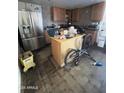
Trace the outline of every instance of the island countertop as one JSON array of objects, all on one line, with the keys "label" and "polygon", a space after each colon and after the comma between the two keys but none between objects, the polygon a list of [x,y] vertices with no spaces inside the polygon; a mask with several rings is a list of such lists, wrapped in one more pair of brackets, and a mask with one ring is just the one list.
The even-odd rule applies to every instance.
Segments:
[{"label": "island countertop", "polygon": [[62,43],[69,40],[80,37],[84,36],[86,34],[79,35],[81,34],[77,34],[77,35],[71,38],[65,39],[59,39],[54,37],[50,37],[50,38],[55,40],[60,43]]}]

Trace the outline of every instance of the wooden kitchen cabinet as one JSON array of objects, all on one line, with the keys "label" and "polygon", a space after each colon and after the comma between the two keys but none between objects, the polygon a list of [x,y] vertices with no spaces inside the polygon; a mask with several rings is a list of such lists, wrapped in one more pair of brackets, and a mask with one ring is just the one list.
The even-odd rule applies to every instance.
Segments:
[{"label": "wooden kitchen cabinet", "polygon": [[72,9],[72,22],[76,22],[79,21],[80,17],[80,9]]},{"label": "wooden kitchen cabinet", "polygon": [[105,7],[105,3],[103,2],[92,6],[91,20],[94,21],[98,21],[102,20],[104,13]]},{"label": "wooden kitchen cabinet", "polygon": [[66,16],[67,14],[68,21],[72,21],[72,11],[68,9],[66,11]]},{"label": "wooden kitchen cabinet", "polygon": [[75,9],[68,10],[68,9],[61,8],[57,7],[53,7],[52,10],[52,17],[53,21],[60,22],[64,22],[66,19],[66,15],[68,15],[68,20],[74,22],[78,22],[80,19],[80,9],[79,8]]},{"label": "wooden kitchen cabinet", "polygon": [[53,7],[52,10],[52,15],[53,21],[60,22],[64,22],[65,20],[66,10],[63,8]]},{"label": "wooden kitchen cabinet", "polygon": [[93,46],[96,42],[97,35],[97,31],[87,30],[86,32],[87,34],[91,34],[92,36],[92,44]]},{"label": "wooden kitchen cabinet", "polygon": [[64,60],[66,55],[70,49],[78,49],[76,48],[81,49],[82,41],[83,43],[83,38],[82,38],[85,34],[81,35],[78,35],[75,37],[68,39],[63,40],[57,39],[53,37],[51,37],[51,42],[52,50],[52,54],[53,58],[57,64],[61,67],[63,67],[65,65]]}]

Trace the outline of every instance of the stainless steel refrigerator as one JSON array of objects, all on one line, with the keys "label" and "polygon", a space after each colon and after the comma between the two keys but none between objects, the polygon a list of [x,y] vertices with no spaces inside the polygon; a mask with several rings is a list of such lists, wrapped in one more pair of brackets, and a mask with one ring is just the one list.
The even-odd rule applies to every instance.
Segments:
[{"label": "stainless steel refrigerator", "polygon": [[28,50],[33,50],[43,47],[45,44],[45,40],[43,30],[43,24],[42,20],[43,22],[42,16],[42,12],[38,11],[27,11],[23,10],[25,11],[21,10],[21,12],[19,9],[18,14],[18,20],[19,34],[20,34],[24,49],[27,51]]}]

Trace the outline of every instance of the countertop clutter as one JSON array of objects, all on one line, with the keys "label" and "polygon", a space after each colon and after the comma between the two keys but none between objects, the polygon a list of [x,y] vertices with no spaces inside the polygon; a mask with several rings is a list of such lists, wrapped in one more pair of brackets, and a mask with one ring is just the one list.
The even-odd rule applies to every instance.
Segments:
[{"label": "countertop clutter", "polygon": [[96,40],[97,32],[99,29],[99,24],[97,22],[93,22],[93,23],[86,25],[78,26],[80,25],[69,25],[71,26],[65,25],[61,25],[57,27],[57,26],[51,28],[47,28],[46,32],[45,33],[46,37],[45,35],[46,39],[46,41],[49,41],[46,43],[51,43],[50,37],[54,37],[56,39],[60,39],[60,40],[72,38],[76,36],[78,34],[85,34],[83,33],[87,34],[91,34],[92,36],[93,41],[92,39],[92,45],[96,44]]},{"label": "countertop clutter", "polygon": [[54,38],[61,39],[66,39],[74,37],[77,33],[77,29],[73,28],[75,27],[73,26],[69,27],[68,29],[64,29],[62,28],[55,32]]}]

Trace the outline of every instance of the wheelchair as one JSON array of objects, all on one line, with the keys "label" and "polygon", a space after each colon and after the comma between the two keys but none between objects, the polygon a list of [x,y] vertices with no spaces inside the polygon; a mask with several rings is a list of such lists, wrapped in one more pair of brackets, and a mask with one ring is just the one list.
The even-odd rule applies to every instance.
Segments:
[{"label": "wheelchair", "polygon": [[92,35],[90,34],[84,34],[86,35],[81,38],[83,38],[82,47],[81,49],[72,49],[66,54],[64,62],[65,62],[65,66],[69,65],[70,64],[74,63],[75,66],[79,65],[80,59],[83,55],[84,57],[84,55],[92,61],[92,65],[97,66],[102,66],[102,63],[99,61],[98,61],[91,56],[88,51],[91,47],[92,45]]}]

